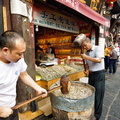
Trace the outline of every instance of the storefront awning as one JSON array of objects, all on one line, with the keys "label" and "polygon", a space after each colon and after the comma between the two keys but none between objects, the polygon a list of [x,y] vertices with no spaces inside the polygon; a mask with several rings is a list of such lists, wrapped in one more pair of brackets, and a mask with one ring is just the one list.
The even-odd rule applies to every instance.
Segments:
[{"label": "storefront awning", "polygon": [[85,4],[84,4],[78,0],[56,0],[56,1],[61,3],[69,7],[70,8],[71,8],[82,14],[87,17],[103,25],[107,27],[110,27],[110,21],[95,11],[90,8],[90,7]]}]

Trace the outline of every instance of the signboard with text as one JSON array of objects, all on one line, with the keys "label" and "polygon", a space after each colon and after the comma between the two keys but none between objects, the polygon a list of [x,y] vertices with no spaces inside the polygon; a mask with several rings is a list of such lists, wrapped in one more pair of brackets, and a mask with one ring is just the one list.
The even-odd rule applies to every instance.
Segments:
[{"label": "signboard with text", "polygon": [[37,25],[50,28],[60,30],[69,32],[74,33],[79,33],[79,26],[78,26],[76,21],[66,16],[56,13],[52,11],[46,10],[48,9],[40,8],[35,7],[34,10],[34,15],[33,13],[34,17],[34,24]]}]

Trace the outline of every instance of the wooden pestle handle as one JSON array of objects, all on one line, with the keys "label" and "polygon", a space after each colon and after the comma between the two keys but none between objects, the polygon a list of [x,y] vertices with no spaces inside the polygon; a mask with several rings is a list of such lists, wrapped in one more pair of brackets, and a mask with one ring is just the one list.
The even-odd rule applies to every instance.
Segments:
[{"label": "wooden pestle handle", "polygon": [[[83,59],[84,70],[86,71],[85,60]],[[81,53],[82,54],[83,54],[83,50],[81,46],[80,45]]]},{"label": "wooden pestle handle", "polygon": [[[39,94],[41,95],[37,95],[37,96],[25,101],[18,104],[11,108],[13,110],[17,109],[35,100],[39,98],[43,98],[42,97],[43,94]],[[62,86],[57,86],[59,87],[56,87],[50,90],[48,90],[48,94],[58,89],[62,88]]]}]

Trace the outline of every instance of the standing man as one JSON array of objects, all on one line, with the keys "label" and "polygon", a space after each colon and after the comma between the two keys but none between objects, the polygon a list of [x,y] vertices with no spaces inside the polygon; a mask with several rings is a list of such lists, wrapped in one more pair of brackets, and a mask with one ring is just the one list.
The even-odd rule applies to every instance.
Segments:
[{"label": "standing man", "polygon": [[103,102],[104,93],[105,89],[105,78],[104,61],[104,54],[100,47],[95,45],[92,45],[90,39],[85,36],[85,34],[81,34],[79,35],[75,38],[75,39],[74,43],[77,44],[75,43],[80,44],[78,45],[82,47],[87,50],[86,54],[81,54],[81,56],[84,60],[85,58],[86,64],[86,69],[85,73],[88,74],[89,74],[89,81],[88,83],[94,87],[95,87],[95,110],[94,117],[95,115],[95,120],[99,120],[100,116],[101,117]]},{"label": "standing man", "polygon": [[109,72],[109,74],[113,74],[111,73],[115,74],[116,72],[116,66],[117,58],[118,56],[116,55],[118,55],[116,49],[115,51],[115,47],[113,46],[111,46],[110,59]]},{"label": "standing man", "polygon": [[104,60],[105,64],[105,67],[106,73],[108,69],[110,64],[110,58],[111,46],[110,48],[111,44],[110,46],[106,47],[104,51],[104,56],[105,56]]},{"label": "standing man", "polygon": [[26,49],[26,44],[24,40],[17,32],[11,31],[5,31],[0,37],[0,120],[19,120],[17,110],[12,110],[11,108],[15,106],[16,102],[16,86],[18,78],[18,77],[27,85],[33,88],[34,89],[40,94],[44,93],[42,97],[48,96],[47,95],[47,91],[36,84],[32,78],[28,75],[27,70],[26,72],[27,67],[26,63],[24,61],[24,53]]}]

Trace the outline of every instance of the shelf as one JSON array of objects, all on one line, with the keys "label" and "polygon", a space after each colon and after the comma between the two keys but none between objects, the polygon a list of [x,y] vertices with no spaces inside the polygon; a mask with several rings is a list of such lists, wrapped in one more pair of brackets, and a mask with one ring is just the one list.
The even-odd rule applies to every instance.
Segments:
[{"label": "shelf", "polygon": [[[74,43],[69,43],[65,42],[67,43],[50,43],[53,44],[61,45],[66,44],[72,44]],[[41,43],[37,43],[37,45],[48,45],[46,43],[42,44]]]},{"label": "shelf", "polygon": [[72,50],[70,49],[76,50],[81,50],[78,48],[71,47],[73,48],[54,48],[57,49],[61,49],[59,50],[64,49],[69,49]]},{"label": "shelf", "polygon": [[80,56],[80,54],[55,54],[58,55],[63,55],[72,56],[70,55],[75,56],[77,56],[75,55]]},{"label": "shelf", "polygon": [[47,38],[39,39],[37,43],[40,47],[41,46],[42,49],[43,47],[44,51],[45,51],[47,47],[47,44],[48,42],[51,43],[51,44],[54,48],[56,56],[56,57],[59,56],[66,56],[64,57],[69,56],[80,56],[80,52],[81,53],[79,48],[75,48],[73,44],[73,41],[72,36],[63,36],[65,37],[61,37]]},{"label": "shelf", "polygon": [[64,55],[60,54],[56,54],[56,57],[63,57],[72,56],[70,57],[74,56],[82,58],[81,57],[80,55],[72,54],[62,54]]},{"label": "shelf", "polygon": [[61,50],[70,50],[75,48],[56,48],[54,49]]},{"label": "shelf", "polygon": [[37,45],[47,45],[45,42],[45,44],[37,43]]}]

